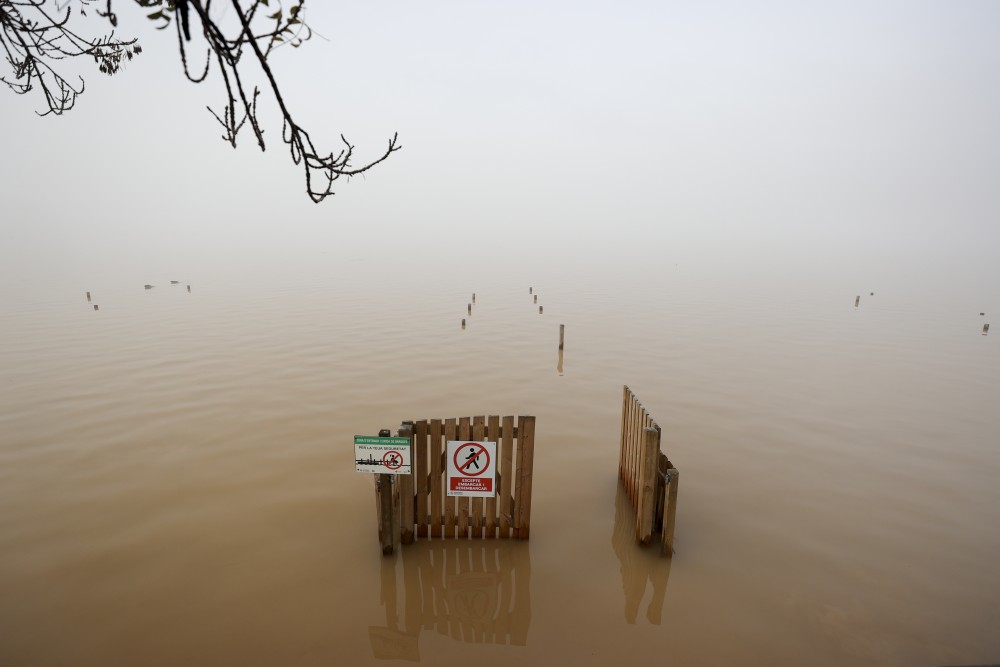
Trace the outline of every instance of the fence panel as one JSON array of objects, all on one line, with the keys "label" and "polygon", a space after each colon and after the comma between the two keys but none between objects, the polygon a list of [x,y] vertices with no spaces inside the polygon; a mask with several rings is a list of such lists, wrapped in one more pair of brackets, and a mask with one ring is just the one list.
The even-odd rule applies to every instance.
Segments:
[{"label": "fence panel", "polygon": [[663,553],[672,554],[676,516],[678,472],[665,454],[661,452],[662,430],[628,386],[624,385],[619,453],[619,477],[636,515],[636,539],[642,544],[651,544],[654,533],[660,532]]},{"label": "fence panel", "polygon": [[[423,420],[402,423],[398,434],[411,440],[412,475],[376,475],[376,499],[380,541],[384,554],[392,553],[393,543],[409,544],[418,539],[451,538],[508,538],[529,539],[530,527],[535,421],[535,416],[507,416],[492,415],[457,418]],[[495,474],[494,496],[488,498],[447,496],[447,449],[444,443],[455,440],[497,442],[496,461],[492,462]]]}]

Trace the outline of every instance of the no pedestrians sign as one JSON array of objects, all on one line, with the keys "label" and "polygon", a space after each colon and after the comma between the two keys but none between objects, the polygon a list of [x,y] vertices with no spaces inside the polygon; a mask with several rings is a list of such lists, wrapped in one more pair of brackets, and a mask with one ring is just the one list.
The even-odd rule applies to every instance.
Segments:
[{"label": "no pedestrians sign", "polygon": [[447,495],[465,497],[495,497],[496,442],[454,441],[447,441],[447,474],[448,478]]}]

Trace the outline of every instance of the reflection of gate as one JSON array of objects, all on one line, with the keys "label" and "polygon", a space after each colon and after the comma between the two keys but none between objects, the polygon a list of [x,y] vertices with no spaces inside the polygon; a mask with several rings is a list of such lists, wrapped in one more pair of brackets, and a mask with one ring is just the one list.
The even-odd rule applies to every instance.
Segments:
[{"label": "reflection of gate", "polygon": [[[635,544],[635,516],[629,499],[623,485],[619,484],[615,501],[615,519],[611,540],[614,551],[620,562],[620,570],[625,601],[625,620],[630,624],[635,624],[641,603],[648,599],[648,603],[645,616],[651,624],[660,626],[671,562],[648,550],[637,548]],[[651,595],[647,594],[651,588]]]},{"label": "reflection of gate", "polygon": [[530,585],[531,567],[528,545],[511,542],[474,542],[438,541],[420,541],[397,559],[383,559],[380,600],[385,607],[386,625],[368,628],[375,657],[420,661],[418,638],[424,629],[462,642],[526,645],[531,615]]},{"label": "reflection of gate", "polygon": [[[395,543],[409,544],[418,538],[476,538],[511,537],[525,539],[529,538],[535,421],[532,416],[505,416],[492,415],[459,418],[423,420],[403,423],[399,430],[399,436],[411,438],[412,475],[376,475],[376,498],[379,521],[379,536],[384,554],[392,553]],[[446,442],[456,440],[497,442],[496,458],[495,496],[488,498],[451,497],[447,495]]]},{"label": "reflection of gate", "polygon": [[672,554],[679,474],[665,454],[661,452],[661,429],[638,400],[629,387],[624,386],[619,466],[619,474],[636,514],[636,539],[643,544],[650,544],[654,532],[660,532],[663,552],[668,555]]}]

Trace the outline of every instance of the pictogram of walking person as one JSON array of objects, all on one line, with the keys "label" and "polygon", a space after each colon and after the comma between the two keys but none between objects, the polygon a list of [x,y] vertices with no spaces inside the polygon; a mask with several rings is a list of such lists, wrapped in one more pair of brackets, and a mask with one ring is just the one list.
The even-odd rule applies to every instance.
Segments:
[{"label": "pictogram of walking person", "polygon": [[481,469],[478,463],[479,456],[483,450],[474,447],[470,447],[470,453],[465,457],[467,462],[463,467],[463,469],[468,469],[469,467],[474,465],[477,470]]}]

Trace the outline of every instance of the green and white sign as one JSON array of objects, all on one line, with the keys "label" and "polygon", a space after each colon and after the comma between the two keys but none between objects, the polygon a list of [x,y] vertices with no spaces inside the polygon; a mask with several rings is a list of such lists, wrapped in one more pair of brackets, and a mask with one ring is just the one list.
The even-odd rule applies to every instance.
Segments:
[{"label": "green and white sign", "polygon": [[409,438],[364,436],[355,435],[354,439],[356,466],[356,471],[369,473],[407,475],[411,474],[411,447]]}]

